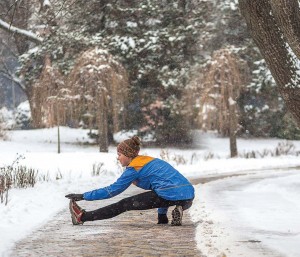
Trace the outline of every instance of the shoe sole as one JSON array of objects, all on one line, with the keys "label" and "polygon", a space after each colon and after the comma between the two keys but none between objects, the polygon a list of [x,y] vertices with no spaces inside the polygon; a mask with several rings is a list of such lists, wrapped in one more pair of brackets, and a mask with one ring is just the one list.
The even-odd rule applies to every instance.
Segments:
[{"label": "shoe sole", "polygon": [[83,222],[78,222],[77,219],[76,215],[75,215],[72,207],[73,203],[73,200],[70,200],[69,204],[69,208],[70,212],[73,225],[76,225],[83,224]]},{"label": "shoe sole", "polygon": [[177,206],[172,212],[172,220],[171,225],[174,226],[181,226],[182,224],[182,219],[183,213],[182,206]]}]

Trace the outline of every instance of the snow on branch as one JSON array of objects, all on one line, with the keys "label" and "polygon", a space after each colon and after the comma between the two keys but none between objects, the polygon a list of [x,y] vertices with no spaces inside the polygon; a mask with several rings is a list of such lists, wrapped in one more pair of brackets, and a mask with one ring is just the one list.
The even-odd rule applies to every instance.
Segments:
[{"label": "snow on branch", "polygon": [[8,23],[0,19],[0,27],[9,32],[16,33],[20,35],[22,35],[28,38],[28,40],[29,40],[37,44],[38,44],[42,43],[43,39],[37,36],[37,35],[30,31],[22,29],[15,27]]}]

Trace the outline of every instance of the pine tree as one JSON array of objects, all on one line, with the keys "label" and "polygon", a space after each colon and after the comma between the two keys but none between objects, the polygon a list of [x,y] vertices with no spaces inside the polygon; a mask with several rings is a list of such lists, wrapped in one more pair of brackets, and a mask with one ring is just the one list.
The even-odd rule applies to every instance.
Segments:
[{"label": "pine tree", "polygon": [[[177,0],[167,1],[124,1],[119,0],[114,2],[93,0],[87,5],[85,0],[74,1],[65,1],[64,16],[60,21],[60,28],[51,33],[39,51],[35,53],[36,60],[46,52],[51,54],[53,63],[58,66],[62,73],[67,74],[72,70],[75,61],[82,51],[94,46],[107,50],[122,63],[128,73],[130,87],[129,89],[127,110],[130,114],[127,119],[128,127],[133,128],[149,128],[149,132],[154,130],[158,137],[167,142],[180,140],[185,137],[182,133],[176,137],[176,132],[171,138],[163,128],[171,120],[172,126],[177,127],[179,131],[187,130],[183,127],[181,120],[185,118],[180,109],[180,101],[186,84],[189,78],[189,68],[195,61],[197,54],[197,39],[202,25],[201,14],[195,10],[200,10],[204,13],[206,9],[196,8],[190,2]],[[163,123],[147,124],[147,110],[158,100],[163,101],[163,111],[159,113],[152,112],[155,121],[159,119]],[[33,56],[29,55],[27,60]]]}]

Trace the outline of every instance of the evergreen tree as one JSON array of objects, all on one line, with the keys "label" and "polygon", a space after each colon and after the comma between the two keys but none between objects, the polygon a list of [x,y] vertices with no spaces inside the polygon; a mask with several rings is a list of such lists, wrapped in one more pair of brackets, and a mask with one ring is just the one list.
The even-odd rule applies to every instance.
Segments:
[{"label": "evergreen tree", "polygon": [[[133,128],[149,128],[149,132],[154,130],[157,137],[162,138],[164,142],[185,141],[188,133],[175,133],[171,138],[163,127],[168,125],[172,119],[172,126],[176,127],[178,131],[187,131],[182,124],[184,119],[180,102],[182,93],[189,78],[189,68],[195,61],[197,54],[197,40],[202,24],[201,20],[202,14],[197,11],[206,12],[206,3],[198,2],[204,8],[196,7],[190,2],[177,0],[167,1],[152,1],[148,0],[140,1],[132,1],[118,0],[113,2],[92,0],[88,4],[82,0],[69,2],[65,0],[65,5],[63,17],[59,22],[60,28],[55,29],[43,43],[39,50],[32,55],[26,56],[27,60],[33,57],[36,61],[47,52],[51,54],[53,63],[58,66],[63,73],[68,74],[74,65],[74,61],[83,50],[93,46],[108,50],[114,56],[119,59],[128,72],[130,85],[129,94],[129,103],[127,107],[128,117],[128,127]],[[146,118],[148,109],[158,100],[163,102],[162,112],[151,112],[151,115],[159,117],[152,117],[155,123],[148,124]],[[38,69],[39,65],[34,65]]]},{"label": "evergreen tree", "polygon": [[254,65],[256,67],[253,71],[251,82],[242,93],[239,102],[241,110],[240,122],[243,128],[241,132],[256,137],[276,137],[290,139],[298,139],[300,136],[300,131],[297,127],[296,123],[292,120],[290,115],[285,107],[284,102],[278,91],[276,84],[264,60],[256,61]]}]

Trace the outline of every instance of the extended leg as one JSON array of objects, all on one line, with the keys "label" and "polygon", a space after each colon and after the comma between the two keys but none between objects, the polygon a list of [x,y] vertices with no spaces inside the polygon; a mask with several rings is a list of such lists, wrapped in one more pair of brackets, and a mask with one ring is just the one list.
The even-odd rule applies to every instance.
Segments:
[{"label": "extended leg", "polygon": [[169,201],[159,197],[156,193],[152,191],[147,192],[143,193],[129,197],[123,199],[118,202],[96,210],[84,213],[81,219],[83,222],[87,221],[107,219],[114,217],[124,212],[132,210],[145,210],[155,208],[172,206],[177,204],[183,201]]}]

